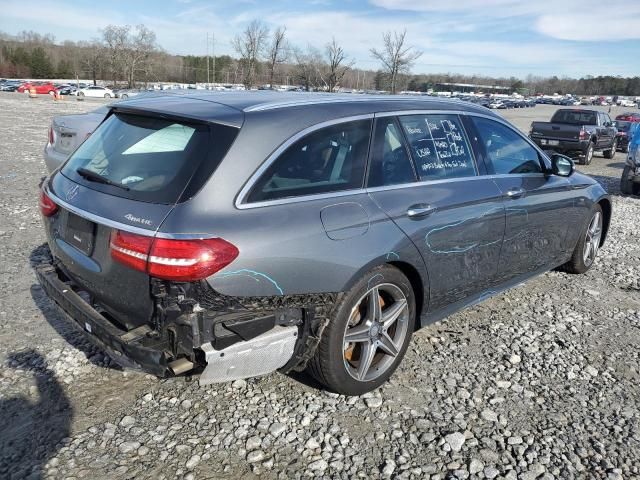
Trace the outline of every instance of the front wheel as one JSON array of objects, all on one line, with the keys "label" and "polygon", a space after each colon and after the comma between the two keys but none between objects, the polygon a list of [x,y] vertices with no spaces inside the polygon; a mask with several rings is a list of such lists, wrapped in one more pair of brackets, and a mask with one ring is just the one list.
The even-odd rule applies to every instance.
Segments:
[{"label": "front wheel", "polygon": [[122,94],[121,97],[121,99],[125,100],[128,99],[128,95],[126,94]]},{"label": "front wheel", "polygon": [[624,167],[623,172],[621,178],[620,187],[621,193],[627,195],[640,194],[640,185],[636,184],[629,178],[629,174],[631,173],[631,169],[628,165]]},{"label": "front wheel", "polygon": [[594,152],[594,147],[593,143],[590,143],[585,153],[583,162],[586,166],[587,165],[591,164]]},{"label": "front wheel", "polygon": [[105,93],[104,96],[105,99],[107,99],[111,98],[111,95],[109,93]]},{"label": "front wheel", "polygon": [[594,262],[600,247],[603,230],[603,214],[601,206],[597,204],[592,208],[587,226],[583,231],[570,260],[562,266],[564,270],[570,273],[579,274],[585,273],[590,269]]},{"label": "front wheel", "polygon": [[335,392],[347,395],[359,395],[376,389],[390,378],[404,356],[414,329],[416,313],[416,302],[412,286],[404,274],[395,267],[384,265],[373,270],[359,280],[346,294],[333,311],[332,317],[323,334],[314,357],[309,363],[308,370],[316,379]]}]

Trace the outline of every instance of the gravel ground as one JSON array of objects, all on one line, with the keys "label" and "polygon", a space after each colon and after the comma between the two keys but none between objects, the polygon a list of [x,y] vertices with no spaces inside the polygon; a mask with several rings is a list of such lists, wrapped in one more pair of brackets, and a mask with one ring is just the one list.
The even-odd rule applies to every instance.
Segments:
[{"label": "gravel ground", "polygon": [[[5,294],[0,297],[0,419],[0,478],[187,478],[293,478],[319,476],[330,478],[502,478],[507,479],[640,478],[640,252],[637,234],[640,199],[617,195],[624,155],[608,161],[598,155],[584,171],[597,177],[614,195],[614,217],[608,241],[592,270],[582,277],[551,272],[417,333],[394,379],[373,394],[351,398],[325,393],[304,376],[291,377],[275,374],[257,379],[204,387],[185,380],[160,381],[142,373],[121,371],[73,330],[67,329],[37,284],[31,265],[40,255],[44,238],[37,207],[37,183],[45,171],[41,156],[51,116],[94,109],[99,102],[53,101],[49,97],[30,100],[18,94],[0,94],[0,283]],[[555,107],[541,106],[531,109],[504,112],[525,132],[533,119],[548,119]]]}]

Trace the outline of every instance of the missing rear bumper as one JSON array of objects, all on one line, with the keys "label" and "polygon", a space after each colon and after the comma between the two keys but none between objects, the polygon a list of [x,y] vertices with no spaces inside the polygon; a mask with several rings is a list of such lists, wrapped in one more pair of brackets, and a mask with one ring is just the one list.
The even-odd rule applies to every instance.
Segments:
[{"label": "missing rear bumper", "polygon": [[100,306],[92,305],[85,294],[56,267],[56,262],[50,258],[34,269],[44,290],[64,314],[65,319],[84,331],[90,340],[109,355],[115,362],[125,367],[137,368],[161,377],[202,373],[203,384],[261,375],[280,369],[283,373],[302,369],[313,355],[329,317],[328,312],[342,294],[323,294],[268,297],[230,297],[219,294],[204,282],[193,284],[178,284],[151,279],[151,294],[155,302],[155,311],[152,322],[128,331],[115,324],[100,313]]}]

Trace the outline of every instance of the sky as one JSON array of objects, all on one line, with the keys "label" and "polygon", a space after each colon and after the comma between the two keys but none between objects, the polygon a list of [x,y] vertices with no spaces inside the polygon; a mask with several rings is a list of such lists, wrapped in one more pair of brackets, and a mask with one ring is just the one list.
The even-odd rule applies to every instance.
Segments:
[{"label": "sky", "polygon": [[215,35],[214,54],[234,54],[230,41],[253,19],[263,20],[270,29],[285,25],[290,43],[304,48],[308,44],[322,48],[333,36],[359,68],[375,70],[379,65],[370,55],[370,48],[382,46],[382,32],[407,30],[407,43],[423,52],[412,69],[413,73],[461,73],[524,78],[528,75],[579,77],[589,75],[640,76],[640,0],[615,0],[610,3],[594,0],[316,0],[307,1],[283,0],[111,0],[107,1],[67,0],[63,3],[40,0],[3,0],[0,9],[0,31],[12,34],[27,30],[53,34],[57,42],[65,40],[89,40],[100,36],[100,30],[109,24],[143,24],[155,31],[159,45],[169,53],[203,55],[207,52],[207,33]]}]

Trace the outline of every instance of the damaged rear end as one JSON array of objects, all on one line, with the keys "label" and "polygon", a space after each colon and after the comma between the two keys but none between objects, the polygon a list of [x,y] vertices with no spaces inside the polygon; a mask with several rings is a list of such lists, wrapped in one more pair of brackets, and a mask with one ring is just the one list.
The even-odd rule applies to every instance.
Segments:
[{"label": "damaged rear end", "polygon": [[[43,186],[40,204],[51,256],[35,270],[44,289],[66,315],[119,364],[141,368],[160,377],[199,372],[203,383],[208,383],[303,367],[327,322],[327,307],[337,300],[332,294],[261,297],[230,297],[218,292],[205,280],[233,262],[241,253],[234,244],[214,234],[166,233],[160,227],[176,206],[190,200],[210,177],[224,157],[241,128],[244,114],[229,107],[193,99],[178,99],[163,98],[139,108],[134,100],[114,109],[98,129]],[[204,102],[208,113],[217,110],[216,122],[200,117]],[[186,109],[196,113],[186,118],[176,112]]]}]

